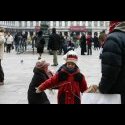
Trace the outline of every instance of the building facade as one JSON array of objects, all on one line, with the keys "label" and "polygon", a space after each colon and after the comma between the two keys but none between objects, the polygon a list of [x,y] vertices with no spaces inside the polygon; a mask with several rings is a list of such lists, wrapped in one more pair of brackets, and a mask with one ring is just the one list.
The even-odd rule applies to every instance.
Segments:
[{"label": "building facade", "polygon": [[107,32],[108,32],[109,26],[109,21],[0,21],[0,27],[3,27],[8,30],[6,31],[15,32],[22,31],[26,32],[25,31],[30,32],[32,32],[30,31],[35,32],[40,29],[40,24],[43,23],[48,25],[49,27],[50,33],[52,28],[56,28],[57,30],[57,32],[62,32],[64,35],[64,32],[68,32],[70,35],[70,33],[76,31],[70,30],[77,27],[77,32],[79,32],[79,29],[84,27],[85,29],[85,31],[83,30],[82,32],[86,32],[90,31],[92,32],[92,36],[96,31],[99,35],[101,31],[104,30]]},{"label": "building facade", "polygon": [[109,21],[49,21],[49,25],[51,31],[52,28],[56,28],[58,32],[64,32],[62,33],[66,32],[70,32],[69,33],[73,32],[73,30],[71,30],[71,27],[75,29],[77,26],[77,32],[80,32],[83,27],[86,29],[81,32],[83,32],[90,32],[88,31],[92,32],[92,35],[94,35],[94,32],[97,32],[99,35],[101,31],[105,30],[107,33],[109,29]]}]

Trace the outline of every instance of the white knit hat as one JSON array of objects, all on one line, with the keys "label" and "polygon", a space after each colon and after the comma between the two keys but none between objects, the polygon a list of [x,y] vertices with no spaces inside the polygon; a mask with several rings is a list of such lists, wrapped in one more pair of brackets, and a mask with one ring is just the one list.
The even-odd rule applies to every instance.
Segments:
[{"label": "white knit hat", "polygon": [[67,62],[72,62],[76,64],[77,64],[78,58],[78,57],[77,53],[72,50],[70,51],[63,56],[63,59]]}]

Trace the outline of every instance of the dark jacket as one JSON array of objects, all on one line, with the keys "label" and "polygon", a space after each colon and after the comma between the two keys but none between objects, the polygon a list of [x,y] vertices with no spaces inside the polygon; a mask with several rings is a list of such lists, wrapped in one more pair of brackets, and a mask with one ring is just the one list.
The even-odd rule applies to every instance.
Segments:
[{"label": "dark jacket", "polygon": [[34,92],[37,90],[35,88],[39,86],[40,84],[41,83],[47,80],[48,78],[48,77],[45,72],[40,70],[36,68],[34,68],[33,73],[34,71],[34,75],[31,82],[29,86],[28,93],[28,100],[29,104],[50,104],[50,103],[45,92],[38,93]]},{"label": "dark jacket", "polygon": [[96,36],[94,36],[93,40],[94,44],[94,47],[100,47],[98,37]]},{"label": "dark jacket", "polygon": [[86,52],[86,39],[85,35],[82,35],[80,39],[80,47],[84,50],[82,51]]},{"label": "dark jacket", "polygon": [[121,94],[122,99],[122,103],[125,103],[125,32],[120,31],[118,30],[114,30],[114,32],[110,33],[108,36],[106,41],[104,45],[102,56],[102,77],[100,82],[99,87],[100,92],[105,93]]},{"label": "dark jacket", "polygon": [[50,35],[49,38],[49,44],[48,42],[49,46],[49,49],[54,50],[59,50],[60,49],[61,39],[60,41],[60,36],[58,34],[54,33]]},{"label": "dark jacket", "polygon": [[36,46],[35,44],[36,48],[43,48],[45,43],[45,38],[44,40],[43,36],[38,36],[36,40]]}]

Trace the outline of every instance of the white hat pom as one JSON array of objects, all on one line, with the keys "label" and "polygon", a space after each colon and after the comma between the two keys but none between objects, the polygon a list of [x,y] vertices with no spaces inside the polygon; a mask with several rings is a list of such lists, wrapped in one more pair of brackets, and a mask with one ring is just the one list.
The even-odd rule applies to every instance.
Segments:
[{"label": "white hat pom", "polygon": [[67,62],[74,62],[76,64],[78,60],[78,54],[72,50],[68,52],[63,56],[63,59]]}]

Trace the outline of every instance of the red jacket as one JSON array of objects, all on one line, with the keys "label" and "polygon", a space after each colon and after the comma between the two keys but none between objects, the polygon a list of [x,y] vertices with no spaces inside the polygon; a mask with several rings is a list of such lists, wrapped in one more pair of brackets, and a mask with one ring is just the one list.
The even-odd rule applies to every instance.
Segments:
[{"label": "red jacket", "polygon": [[[62,69],[62,70],[52,77],[43,83],[39,86],[39,89],[42,91],[46,89],[52,88],[54,87],[58,87],[58,104],[79,104],[81,103],[80,96],[80,92],[82,93],[87,89],[87,85],[84,75],[82,75],[79,71],[78,69],[76,72],[72,73],[68,73],[66,70]],[[62,79],[65,75],[66,77],[66,79],[60,80],[59,81],[60,77]]]},{"label": "red jacket", "polygon": [[88,46],[91,46],[92,44],[92,39],[91,35],[88,35],[86,39],[87,42],[86,42]]}]

